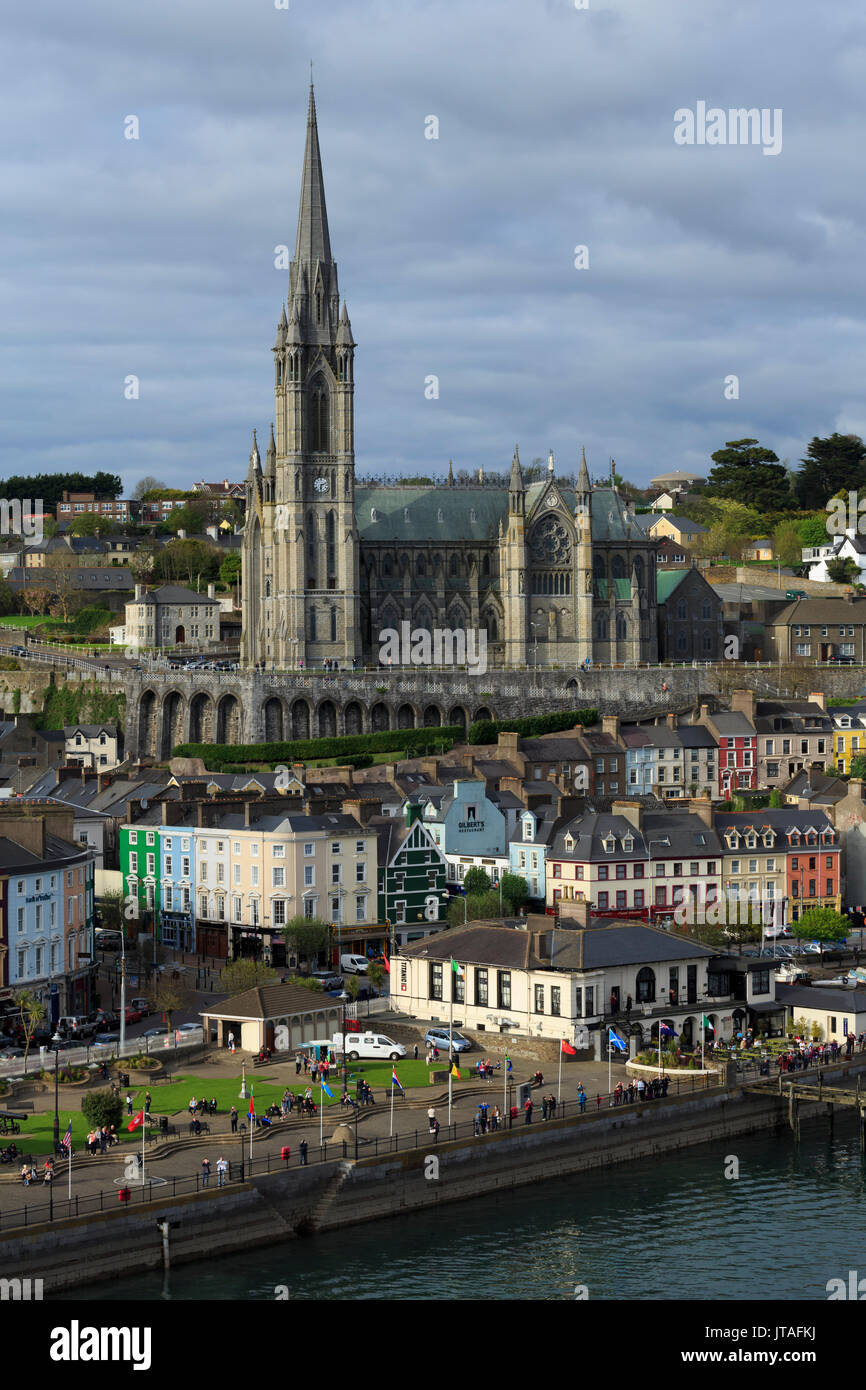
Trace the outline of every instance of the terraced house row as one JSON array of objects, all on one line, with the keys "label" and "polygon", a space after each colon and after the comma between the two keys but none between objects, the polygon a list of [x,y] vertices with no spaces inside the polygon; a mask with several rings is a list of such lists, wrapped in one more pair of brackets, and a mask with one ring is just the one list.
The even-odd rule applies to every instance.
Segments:
[{"label": "terraced house row", "polygon": [[335,811],[313,814],[267,801],[224,804],[202,801],[191,804],[163,800],[120,828],[119,850],[124,892],[136,900],[140,917],[149,930],[155,923],[162,944],[226,959],[253,954],[278,967],[291,963],[282,929],[296,916],[330,922],[341,949],[364,953],[371,944],[382,948],[393,926],[397,943],[421,936],[441,917],[446,895],[444,860],[411,804],[402,819],[375,815],[377,804],[354,807],[358,815]]}]

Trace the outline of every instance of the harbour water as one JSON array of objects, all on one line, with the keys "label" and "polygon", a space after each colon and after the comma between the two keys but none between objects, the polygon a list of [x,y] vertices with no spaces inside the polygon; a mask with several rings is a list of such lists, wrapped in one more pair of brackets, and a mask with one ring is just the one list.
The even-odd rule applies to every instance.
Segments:
[{"label": "harbour water", "polygon": [[799,1147],[786,1132],[763,1134],[584,1175],[396,1219],[173,1268],[166,1280],[160,1271],[74,1290],[68,1298],[100,1300],[273,1300],[280,1285],[291,1300],[571,1300],[584,1285],[588,1299],[827,1300],[827,1281],[857,1270],[866,1277],[866,1166],[861,1158],[855,1126],[837,1117],[835,1139],[830,1142],[825,1121],[805,1122]]}]

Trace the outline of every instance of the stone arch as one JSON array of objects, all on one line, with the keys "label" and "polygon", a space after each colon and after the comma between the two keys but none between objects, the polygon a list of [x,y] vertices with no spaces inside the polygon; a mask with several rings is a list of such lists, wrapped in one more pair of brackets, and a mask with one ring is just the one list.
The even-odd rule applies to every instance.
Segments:
[{"label": "stone arch", "polygon": [[174,746],[184,742],[184,700],[182,694],[176,690],[172,690],[165,695],[162,707],[162,722],[160,746],[160,756],[165,759],[170,757]]},{"label": "stone arch", "polygon": [[149,689],[143,692],[139,704],[139,747],[144,755],[155,756],[157,752],[156,745],[156,714],[157,698],[155,692]]},{"label": "stone arch", "polygon": [[448,725],[453,726],[460,726],[465,730],[467,722],[467,718],[466,711],[463,707],[458,705],[451,708],[448,714]]},{"label": "stone arch", "polygon": [[578,688],[578,682],[573,677],[567,681],[566,686],[566,691],[576,691]]},{"label": "stone arch", "polygon": [[362,734],[363,730],[363,713],[360,705],[357,701],[352,701],[345,707],[344,718],[344,729],[346,735]]},{"label": "stone arch", "polygon": [[416,725],[416,719],[415,712],[412,706],[408,704],[402,704],[397,711],[397,729],[403,729],[414,728]]},{"label": "stone arch", "polygon": [[482,706],[474,712],[474,721],[485,720],[491,720],[493,717],[491,710],[486,706]]},{"label": "stone arch", "polygon": [[275,697],[271,697],[264,703],[263,710],[264,738],[266,742],[281,742],[284,738],[284,713],[282,701]]},{"label": "stone arch", "polygon": [[311,725],[310,708],[306,700],[296,699],[291,706],[291,738],[296,739],[305,739],[310,737],[310,729]]},{"label": "stone arch", "polygon": [[240,703],[236,696],[228,694],[220,699],[217,709],[217,732],[216,743],[221,744],[239,744],[242,740],[242,712]]},{"label": "stone arch", "polygon": [[337,714],[335,706],[331,700],[323,700],[317,711],[318,737],[334,737],[337,733]]},{"label": "stone arch", "polygon": [[427,705],[423,712],[423,727],[428,728],[441,726],[442,722],[441,710],[434,704]]},{"label": "stone arch", "polygon": [[373,706],[370,712],[371,727],[374,732],[390,730],[390,711],[385,703],[380,701]]},{"label": "stone arch", "polygon": [[203,692],[198,692],[193,697],[190,703],[190,741],[196,743],[214,743],[214,710],[213,703],[209,695]]}]

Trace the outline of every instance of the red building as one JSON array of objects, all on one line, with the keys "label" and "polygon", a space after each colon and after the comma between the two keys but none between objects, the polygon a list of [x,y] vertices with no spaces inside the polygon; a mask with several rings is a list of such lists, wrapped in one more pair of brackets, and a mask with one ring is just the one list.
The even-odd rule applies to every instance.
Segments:
[{"label": "red building", "polygon": [[739,791],[757,789],[757,732],[754,725],[746,715],[739,711],[711,713],[703,705],[699,722],[707,728],[716,739],[718,746],[718,790],[723,799],[728,799]]}]

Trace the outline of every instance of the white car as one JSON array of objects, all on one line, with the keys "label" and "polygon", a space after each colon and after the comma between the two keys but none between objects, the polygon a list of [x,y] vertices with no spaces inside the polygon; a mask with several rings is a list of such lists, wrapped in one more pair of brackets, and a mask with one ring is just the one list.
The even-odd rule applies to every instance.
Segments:
[{"label": "white car", "polygon": [[[395,1062],[406,1055],[405,1047],[384,1035],[371,1032],[363,1033],[347,1033],[345,1040],[345,1052],[350,1060],[367,1059],[389,1059]],[[339,1052],[343,1050],[342,1034],[334,1034],[333,1045]]]},{"label": "white car", "polygon": [[365,956],[350,954],[341,955],[340,962],[340,969],[346,973],[361,974],[367,974],[369,962]]}]

